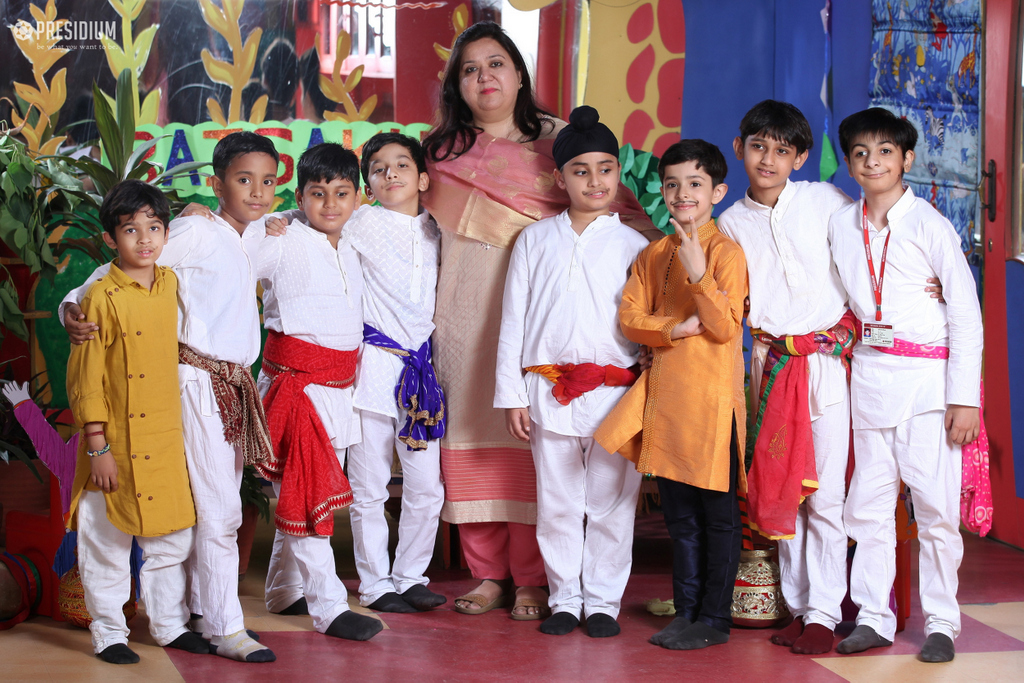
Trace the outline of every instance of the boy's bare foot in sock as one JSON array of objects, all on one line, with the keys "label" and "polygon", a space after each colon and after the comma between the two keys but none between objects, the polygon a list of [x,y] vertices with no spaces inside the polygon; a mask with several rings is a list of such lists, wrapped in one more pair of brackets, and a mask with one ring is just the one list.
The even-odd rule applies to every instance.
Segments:
[{"label": "boy's bare foot in sock", "polygon": [[770,639],[772,643],[778,645],[786,647],[792,647],[797,640],[802,634],[804,627],[802,617],[795,617],[789,625],[773,634]]},{"label": "boy's bare foot in sock", "polygon": [[119,643],[107,647],[96,655],[106,662],[114,664],[129,664],[138,663],[140,660],[139,656],[126,645],[127,644]]},{"label": "boy's bare foot in sock", "polygon": [[579,626],[579,618],[568,612],[556,612],[541,623],[540,628],[540,632],[550,635],[566,635],[570,633]]},{"label": "boy's bare foot in sock", "polygon": [[792,652],[799,654],[823,654],[831,651],[834,643],[834,632],[821,624],[811,623],[804,628],[802,634],[796,640],[792,646]]},{"label": "boy's bare foot in sock", "polygon": [[665,638],[676,637],[692,624],[687,618],[680,616],[676,616],[667,627],[656,633],[650,637],[649,642],[656,645],[661,645]]},{"label": "boy's bare foot in sock", "polygon": [[414,607],[409,604],[396,592],[387,592],[368,606],[369,609],[381,612],[398,613],[413,613],[417,611]]},{"label": "boy's bare foot in sock", "polygon": [[210,639],[210,650],[213,654],[233,660],[251,663],[268,663],[276,660],[276,655],[268,648],[248,636],[247,632],[243,629],[232,634],[224,636],[213,635]]},{"label": "boy's bare foot in sock", "polygon": [[587,617],[586,622],[588,635],[593,638],[601,638],[617,636],[621,633],[621,628],[615,619],[609,615],[601,613],[596,613]]},{"label": "boy's bare foot in sock", "polygon": [[190,631],[186,631],[164,647],[178,649],[195,654],[210,654],[210,649],[209,644],[200,634]]},{"label": "boy's bare foot in sock", "polygon": [[955,656],[955,649],[953,641],[946,634],[937,633],[928,634],[920,652],[919,659],[924,662],[935,663],[940,663],[952,661]]},{"label": "boy's bare foot in sock", "polygon": [[845,639],[840,642],[835,650],[841,654],[851,654],[865,651],[872,648],[892,646],[892,642],[878,635],[876,631],[870,627],[865,625],[858,625]]},{"label": "boy's bare foot in sock", "polygon": [[422,611],[427,611],[435,608],[443,604],[447,601],[446,597],[440,594],[432,592],[427,586],[420,584],[416,584],[400,594],[402,599],[417,610]]},{"label": "boy's bare foot in sock", "polygon": [[301,597],[292,604],[277,612],[274,614],[291,616],[302,615],[308,615],[308,605],[305,597]]},{"label": "boy's bare foot in sock", "polygon": [[728,642],[730,636],[698,620],[678,635],[664,638],[661,643],[662,647],[675,650],[689,650],[702,649],[714,645],[724,644]]},{"label": "boy's bare foot in sock", "polygon": [[348,610],[337,616],[324,633],[329,636],[356,641],[367,641],[383,629],[383,625],[380,620]]}]

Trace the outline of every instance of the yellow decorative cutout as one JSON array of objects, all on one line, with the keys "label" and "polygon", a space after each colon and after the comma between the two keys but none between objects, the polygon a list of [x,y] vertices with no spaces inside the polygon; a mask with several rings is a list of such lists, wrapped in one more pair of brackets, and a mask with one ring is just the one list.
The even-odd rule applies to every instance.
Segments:
[{"label": "yellow decorative cutout", "polygon": [[[207,99],[207,108],[212,120],[222,125],[241,120],[241,105],[242,91],[250,79],[255,67],[257,52],[262,32],[261,28],[253,29],[243,43],[240,30],[239,19],[246,0],[222,0],[223,9],[219,8],[210,0],[199,0],[204,21],[226,40],[232,52],[233,63],[217,59],[205,47],[200,54],[207,74],[214,81],[228,86],[232,89],[226,118],[219,102],[213,97]],[[254,105],[250,117],[250,123],[262,123],[269,97],[263,94]]]},{"label": "yellow decorative cutout", "polygon": [[[360,65],[353,69],[346,79],[342,77],[341,70],[344,59],[342,55],[348,55],[351,47],[351,37],[346,31],[339,30],[335,54],[336,56],[330,80],[321,73],[319,83],[323,94],[330,100],[343,105],[345,112],[322,112],[324,120],[349,122],[366,121],[374,110],[377,102],[377,95],[373,94],[363,102],[362,106],[357,107],[350,94],[358,85],[362,77],[364,66]],[[318,33],[315,42],[319,56],[320,42]]]},{"label": "yellow decorative cutout", "polygon": [[[29,149],[44,154],[53,154],[64,140],[64,136],[52,137],[51,123],[56,117],[66,100],[66,68],[59,69],[48,84],[44,75],[69,50],[56,47],[63,26],[68,23],[67,19],[57,19],[54,0],[48,0],[45,11],[33,4],[28,6],[36,23],[35,29],[27,21],[19,20],[16,25],[9,27],[18,47],[31,64],[36,87],[15,82],[14,87],[19,97],[28,104],[22,115],[13,107],[11,115],[15,128],[19,127]],[[28,123],[30,112],[34,107],[39,115],[35,124]]]},{"label": "yellow decorative cutout", "polygon": [[[147,0],[107,0],[121,18],[122,45],[117,44],[110,36],[103,33],[100,37],[111,73],[117,78],[123,70],[129,69],[132,79],[132,92],[134,112],[137,125],[146,124],[156,124],[161,96],[161,89],[157,88],[149,93],[140,106],[139,79],[146,65],[159,25],[152,24],[133,37],[132,22],[138,18]],[[114,99],[104,93],[109,105],[116,111]]]},{"label": "yellow decorative cutout", "polygon": [[[438,57],[447,64],[448,60],[454,47],[455,42],[464,30],[468,27],[469,9],[466,4],[461,4],[453,10],[452,19],[452,25],[456,35],[453,38],[451,47],[447,48],[435,42],[433,46]],[[438,73],[439,79],[443,80],[444,74],[443,70]]]}]

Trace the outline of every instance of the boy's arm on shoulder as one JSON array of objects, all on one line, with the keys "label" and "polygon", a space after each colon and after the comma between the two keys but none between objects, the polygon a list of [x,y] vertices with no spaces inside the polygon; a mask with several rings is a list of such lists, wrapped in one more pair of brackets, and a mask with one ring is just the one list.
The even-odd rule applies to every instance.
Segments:
[{"label": "boy's arm on shoulder", "polygon": [[270,279],[278,266],[284,249],[287,243],[288,233],[271,239],[265,239],[260,242],[257,254],[257,261],[256,274],[257,280],[263,280]]},{"label": "boy's arm on shoulder", "polygon": [[698,316],[708,335],[720,343],[728,342],[742,331],[743,302],[747,294],[747,274],[745,257],[740,247],[730,239],[719,243],[716,249],[712,250],[710,262],[700,282],[687,284],[697,304]]},{"label": "boy's arm on shoulder", "polygon": [[168,239],[157,262],[160,265],[172,268],[179,266],[185,262],[195,246],[201,243],[203,229],[211,229],[210,220],[202,216],[197,215],[173,219],[169,225]]},{"label": "boy's arm on shoulder", "polygon": [[82,425],[89,422],[107,422],[109,418],[104,383],[106,371],[106,352],[113,340],[114,330],[117,326],[105,289],[97,283],[84,298],[81,305],[87,320],[96,321],[100,326],[93,339],[80,345],[72,345],[67,368],[67,390],[70,406],[77,424]]},{"label": "boy's arm on shoulder", "polygon": [[674,317],[653,315],[654,303],[649,298],[647,292],[647,281],[653,275],[647,272],[651,249],[647,247],[637,258],[632,267],[630,275],[624,288],[619,309],[620,328],[625,336],[632,341],[651,347],[664,347],[677,345],[678,341],[671,338],[672,330],[683,319]]},{"label": "boy's arm on shoulder", "polygon": [[976,283],[961,248],[960,239],[950,222],[943,217],[940,223],[927,233],[931,236],[931,254],[932,266],[943,287],[943,295],[949,329],[949,360],[947,366],[946,399],[948,404],[980,407],[980,382],[982,366],[983,328]]},{"label": "boy's arm on shoulder", "polygon": [[68,304],[73,303],[77,304],[81,306],[83,301],[91,288],[96,282],[106,276],[110,269],[111,265],[109,262],[101,265],[94,270],[79,287],[71,290],[64,298],[58,306],[58,318],[61,325],[65,326],[65,314]]}]

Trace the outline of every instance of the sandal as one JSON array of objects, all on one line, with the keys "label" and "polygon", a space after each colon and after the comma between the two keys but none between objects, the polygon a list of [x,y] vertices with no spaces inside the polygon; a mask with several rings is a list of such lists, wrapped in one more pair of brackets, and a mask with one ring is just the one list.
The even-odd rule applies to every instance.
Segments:
[{"label": "sandal", "polygon": [[[482,614],[503,606],[507,603],[508,597],[507,591],[510,586],[508,579],[500,581],[489,579],[483,579],[499,586],[502,590],[501,594],[493,600],[488,601],[487,597],[478,593],[471,593],[455,598],[454,610],[462,614],[475,615]],[[457,603],[461,601],[469,602],[479,606],[479,610],[461,606]]]},{"label": "sandal", "polygon": [[[519,597],[517,589],[517,595],[512,609],[511,618],[518,621],[526,621],[541,620],[546,618],[551,615],[551,611],[546,600],[538,600],[533,598]],[[537,613],[516,614],[515,610],[520,607],[525,608],[534,607],[539,608]]]}]

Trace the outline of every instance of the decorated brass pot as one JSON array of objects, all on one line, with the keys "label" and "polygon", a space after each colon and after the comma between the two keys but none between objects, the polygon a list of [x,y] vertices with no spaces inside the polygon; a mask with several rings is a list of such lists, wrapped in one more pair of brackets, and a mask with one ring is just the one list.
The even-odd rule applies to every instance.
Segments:
[{"label": "decorated brass pot", "polygon": [[770,627],[789,615],[781,590],[779,565],[771,559],[772,549],[764,550],[742,550],[734,590],[731,612],[734,625],[752,628],[763,628]]}]

